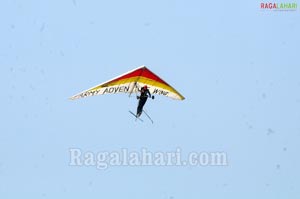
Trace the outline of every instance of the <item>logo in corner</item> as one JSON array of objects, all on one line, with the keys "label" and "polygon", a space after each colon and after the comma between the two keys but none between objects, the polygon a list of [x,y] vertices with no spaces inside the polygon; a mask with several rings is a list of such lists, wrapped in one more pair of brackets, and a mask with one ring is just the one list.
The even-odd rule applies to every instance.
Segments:
[{"label": "logo in corner", "polygon": [[297,3],[293,2],[280,2],[282,3],[274,2],[261,2],[260,5],[260,9],[262,10],[279,11],[296,11],[298,7]]}]

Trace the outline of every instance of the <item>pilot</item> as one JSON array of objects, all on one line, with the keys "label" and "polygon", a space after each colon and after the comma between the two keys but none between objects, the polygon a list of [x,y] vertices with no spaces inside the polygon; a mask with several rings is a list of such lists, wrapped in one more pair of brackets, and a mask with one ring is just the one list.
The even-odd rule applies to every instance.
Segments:
[{"label": "pilot", "polygon": [[141,88],[140,92],[141,92],[140,96],[137,96],[137,99],[139,99],[138,107],[137,108],[137,112],[136,116],[138,117],[142,114],[143,108],[143,107],[145,104],[149,96],[151,99],[151,94],[147,86],[148,85],[143,85],[145,86]]}]

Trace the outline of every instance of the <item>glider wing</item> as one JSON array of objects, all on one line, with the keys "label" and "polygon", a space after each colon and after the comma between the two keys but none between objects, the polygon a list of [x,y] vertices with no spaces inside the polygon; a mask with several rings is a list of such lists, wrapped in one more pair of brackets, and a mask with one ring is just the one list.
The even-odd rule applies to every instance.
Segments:
[{"label": "glider wing", "polygon": [[128,94],[139,92],[140,86],[147,85],[150,92],[153,94],[162,95],[173,99],[182,100],[186,99],[182,95],[171,86],[151,71],[145,66],[142,66],[135,69],[103,83],[84,91],[71,97],[72,100],[86,97],[90,96],[106,94],[125,93],[130,93]]}]

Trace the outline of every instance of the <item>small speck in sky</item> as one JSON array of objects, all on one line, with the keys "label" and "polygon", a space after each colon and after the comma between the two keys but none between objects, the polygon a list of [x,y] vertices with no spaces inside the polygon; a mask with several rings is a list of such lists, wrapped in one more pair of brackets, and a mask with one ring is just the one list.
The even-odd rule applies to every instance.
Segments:
[{"label": "small speck in sky", "polygon": [[281,164],[277,164],[276,167],[277,170],[279,170],[281,166],[279,165]]},{"label": "small speck in sky", "polygon": [[45,28],[45,23],[43,23],[40,28],[40,32],[43,32]]},{"label": "small speck in sky", "polygon": [[273,129],[269,128],[268,127],[267,134],[268,135],[270,135],[275,133]]}]

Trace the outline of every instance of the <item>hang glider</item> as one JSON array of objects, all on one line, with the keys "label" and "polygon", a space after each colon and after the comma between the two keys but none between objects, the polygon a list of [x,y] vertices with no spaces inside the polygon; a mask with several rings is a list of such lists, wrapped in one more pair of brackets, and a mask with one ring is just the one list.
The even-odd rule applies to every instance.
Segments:
[{"label": "hang glider", "polygon": [[107,94],[126,93],[130,95],[133,93],[138,93],[143,86],[147,85],[150,93],[153,95],[160,95],[168,97],[174,99],[179,100],[183,100],[185,99],[182,95],[166,82],[157,75],[151,71],[145,66],[141,66],[133,70],[123,74],[117,77],[105,82],[98,85],[73,96],[69,99],[76,100],[74,99],[84,98],[90,96],[100,95]]}]

